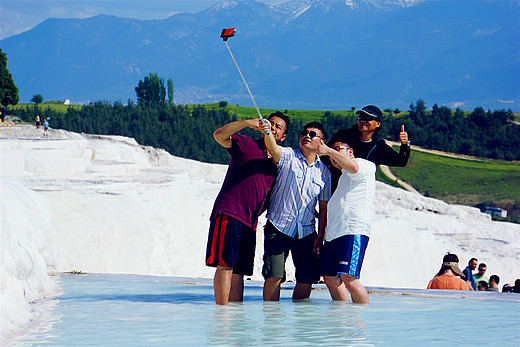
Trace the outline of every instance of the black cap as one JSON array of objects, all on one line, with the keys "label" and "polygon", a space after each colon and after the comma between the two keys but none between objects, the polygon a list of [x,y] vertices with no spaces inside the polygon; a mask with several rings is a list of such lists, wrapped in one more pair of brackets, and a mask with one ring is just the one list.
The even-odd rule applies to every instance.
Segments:
[{"label": "black cap", "polygon": [[368,116],[380,121],[382,117],[383,113],[382,112],[377,106],[373,105],[368,105],[359,110],[355,114]]}]

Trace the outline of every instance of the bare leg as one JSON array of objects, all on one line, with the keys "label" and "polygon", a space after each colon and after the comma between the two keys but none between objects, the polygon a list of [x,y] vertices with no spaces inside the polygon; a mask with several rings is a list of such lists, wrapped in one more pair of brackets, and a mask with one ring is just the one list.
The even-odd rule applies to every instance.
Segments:
[{"label": "bare leg", "polygon": [[351,295],[353,303],[360,303],[369,304],[369,297],[367,291],[361,283],[358,278],[349,275],[341,274],[341,278]]},{"label": "bare leg", "polygon": [[270,277],[265,280],[263,290],[263,297],[264,301],[279,301],[280,296],[280,292],[281,278],[277,277]]},{"label": "bare leg", "polygon": [[215,302],[219,305],[227,305],[229,300],[231,285],[232,273],[233,269],[229,267],[217,266],[216,272],[215,272],[213,284],[214,286]]},{"label": "bare leg", "polygon": [[332,299],[342,301],[350,301],[349,293],[343,282],[342,282],[340,277],[334,276],[324,276],[324,280],[329,290]]},{"label": "bare leg", "polygon": [[232,274],[231,283],[231,289],[229,295],[229,301],[236,302],[236,301],[240,302],[243,301],[244,287],[244,275]]},{"label": "bare leg", "polygon": [[294,288],[292,299],[295,300],[307,299],[310,297],[312,286],[312,284],[304,284],[296,283],[295,287]]}]

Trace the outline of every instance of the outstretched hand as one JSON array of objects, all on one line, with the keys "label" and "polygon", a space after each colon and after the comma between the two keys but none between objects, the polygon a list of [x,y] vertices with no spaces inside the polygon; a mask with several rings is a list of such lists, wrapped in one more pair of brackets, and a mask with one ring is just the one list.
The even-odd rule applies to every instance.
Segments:
[{"label": "outstretched hand", "polygon": [[257,130],[265,134],[269,134],[271,130],[271,125],[270,121],[266,120],[267,119],[258,118],[257,123]]},{"label": "outstretched hand", "polygon": [[399,134],[399,139],[402,144],[407,144],[408,142],[409,141],[407,132],[405,132],[404,127],[404,125],[401,125],[401,132]]}]

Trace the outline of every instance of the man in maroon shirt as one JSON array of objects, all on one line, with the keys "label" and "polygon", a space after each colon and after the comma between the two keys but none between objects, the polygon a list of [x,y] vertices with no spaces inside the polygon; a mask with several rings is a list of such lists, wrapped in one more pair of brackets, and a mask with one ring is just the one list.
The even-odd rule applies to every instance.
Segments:
[{"label": "man in maroon shirt", "polygon": [[[276,179],[277,169],[268,152],[262,139],[254,140],[246,136],[235,134],[246,127],[259,131],[259,123],[265,120],[259,119],[251,119],[229,123],[216,130],[213,135],[216,141],[228,151],[231,157],[227,173],[221,189],[216,199],[210,219],[211,221],[206,254],[206,266],[216,267],[213,284],[216,304],[225,305],[230,301],[243,301],[244,275],[251,276],[253,272],[254,257],[256,242],[256,228],[259,215],[267,208],[266,199],[270,190]],[[289,118],[281,112],[275,112],[269,116],[268,120],[272,125],[271,129],[277,143],[285,139],[289,124]]]}]

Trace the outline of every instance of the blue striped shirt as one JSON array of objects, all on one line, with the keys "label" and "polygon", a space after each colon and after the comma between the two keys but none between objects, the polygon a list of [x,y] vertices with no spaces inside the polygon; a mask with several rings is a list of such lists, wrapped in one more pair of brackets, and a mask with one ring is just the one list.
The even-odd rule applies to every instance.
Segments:
[{"label": "blue striped shirt", "polygon": [[315,211],[318,200],[329,201],[331,194],[331,173],[318,156],[310,166],[300,150],[296,150],[288,147],[282,147],[282,155],[278,165],[278,176],[272,191],[270,204],[267,213],[268,220],[281,232],[291,237],[303,238],[315,232]]}]

